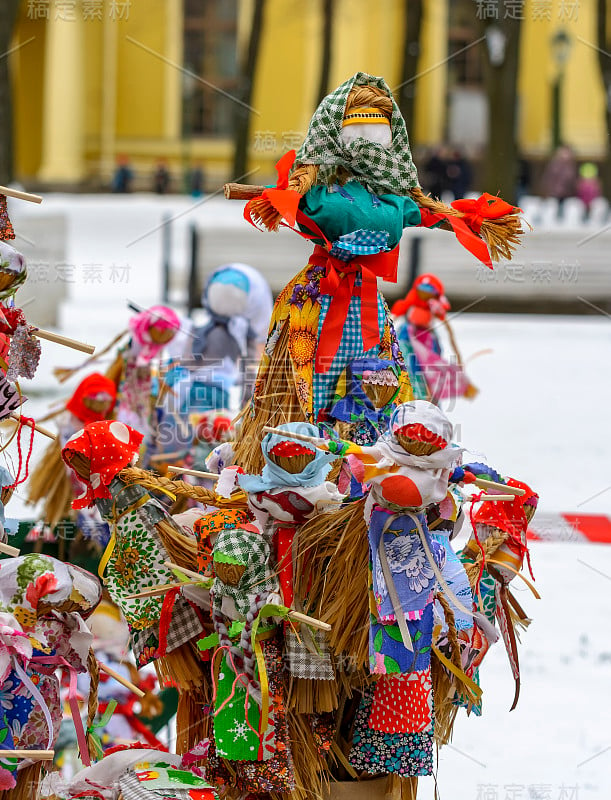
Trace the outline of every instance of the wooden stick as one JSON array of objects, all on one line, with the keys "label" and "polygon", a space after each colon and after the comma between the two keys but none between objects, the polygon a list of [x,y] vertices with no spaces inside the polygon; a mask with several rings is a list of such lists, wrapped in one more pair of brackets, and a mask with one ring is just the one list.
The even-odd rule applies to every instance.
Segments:
[{"label": "wooden stick", "polygon": [[226,199],[251,199],[260,195],[268,187],[262,186],[233,183],[226,183],[223,188],[224,194]]},{"label": "wooden stick", "polygon": [[181,452],[168,453],[170,454],[163,453],[159,453],[150,455],[149,458],[152,461],[166,461],[170,459],[174,459],[179,458],[185,454]]},{"label": "wooden stick", "polygon": [[324,631],[331,631],[332,626],[329,624],[294,610],[289,610],[288,616],[293,620],[304,623]]},{"label": "wooden stick", "polygon": [[526,493],[524,489],[517,487],[508,486],[504,484],[486,479],[477,478],[474,483],[478,488],[485,489],[492,489],[499,490],[503,493],[508,494],[512,494],[515,496],[522,496]]},{"label": "wooden stick", "polygon": [[474,496],[467,499],[472,502],[497,501],[511,501],[515,500],[515,495],[509,494],[490,494],[488,495],[484,495],[480,497]]},{"label": "wooden stick", "polygon": [[183,574],[187,577],[192,578],[196,582],[201,582],[206,580],[205,576],[202,575],[194,571],[181,567],[174,563],[170,561],[163,561],[164,565],[173,570],[177,570]]},{"label": "wooden stick", "polygon": [[0,543],[0,552],[13,557],[16,557],[20,555],[20,551],[19,549],[4,543]]},{"label": "wooden stick", "polygon": [[[194,585],[195,581],[187,581],[185,582],[164,584],[157,587],[134,594],[126,596],[125,600],[131,600],[164,595],[169,590],[178,587]],[[202,580],[203,576],[201,576]]]},{"label": "wooden stick", "polygon": [[34,423],[21,417],[15,413],[11,413],[9,419],[10,419],[18,423],[21,423],[30,427],[34,427],[37,432],[53,440],[57,440],[57,436],[50,431],[34,422]]},{"label": "wooden stick", "polygon": [[213,473],[202,471],[184,468],[177,466],[168,466],[167,471],[174,474],[182,474],[214,480],[218,481],[220,475],[217,473]]},{"label": "wooden stick", "polygon": [[41,196],[34,194],[25,192],[0,185],[0,194],[10,197],[40,204],[43,199]]},{"label": "wooden stick", "polygon": [[329,442],[323,438],[313,437],[307,435],[286,431],[279,428],[268,426],[263,426],[262,430],[266,433],[270,433],[277,434],[286,438],[309,442],[325,450]]},{"label": "wooden stick", "polygon": [[457,360],[458,366],[462,369],[464,365],[457,344],[452,328],[448,320],[444,319],[443,321],[449,336],[451,344],[454,350]]},{"label": "wooden stick", "polygon": [[88,344],[42,329],[35,328],[30,332],[39,338],[53,342],[90,355],[95,352],[95,346]]},{"label": "wooden stick", "polygon": [[145,692],[140,689],[130,681],[126,679],[114,670],[101,662],[98,661],[99,669],[111,677],[119,683],[141,698],[145,697]]},{"label": "wooden stick", "polygon": [[29,750],[25,749],[9,750],[0,749],[0,759],[9,757],[22,759],[29,758],[35,760],[41,760],[50,761],[54,760],[55,750]]}]

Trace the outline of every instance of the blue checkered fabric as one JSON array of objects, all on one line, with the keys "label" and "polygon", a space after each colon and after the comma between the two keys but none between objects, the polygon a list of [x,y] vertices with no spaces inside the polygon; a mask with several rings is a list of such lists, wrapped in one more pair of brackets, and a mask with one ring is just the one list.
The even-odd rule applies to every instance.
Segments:
[{"label": "blue checkered fabric", "polygon": [[389,250],[388,242],[389,234],[387,231],[370,231],[361,229],[340,236],[333,244],[330,255],[344,261],[348,261],[358,255],[370,255]]},{"label": "blue checkered fabric", "polygon": [[[330,368],[327,372],[322,374],[314,373],[313,380],[313,415],[316,422],[320,409],[329,408],[333,400],[335,388],[339,377],[350,361],[365,356],[377,356],[379,352],[379,344],[364,352],[361,331],[361,296],[353,296],[351,299],[341,341]],[[324,320],[328,311],[331,299],[329,295],[321,295],[321,310],[319,320],[318,334],[319,338]],[[378,291],[378,323],[381,335],[383,331],[386,318],[386,309],[381,295]],[[356,284],[361,283],[358,278]]]}]

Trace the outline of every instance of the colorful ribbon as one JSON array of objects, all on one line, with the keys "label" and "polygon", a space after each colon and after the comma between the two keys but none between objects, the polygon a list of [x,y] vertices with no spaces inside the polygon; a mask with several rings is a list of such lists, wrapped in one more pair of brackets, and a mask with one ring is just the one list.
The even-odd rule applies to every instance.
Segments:
[{"label": "colorful ribbon", "polygon": [[172,617],[172,611],[178,595],[182,588],[181,584],[169,589],[164,598],[161,610],[159,625],[159,657],[165,656],[167,649],[167,639]]},{"label": "colorful ribbon", "polygon": [[[315,369],[318,374],[328,372],[340,344],[352,297],[360,294],[361,302],[361,332],[363,343],[363,349],[367,351],[379,344],[381,339],[378,318],[378,301],[377,278],[396,282],[399,247],[390,251],[366,256],[359,256],[348,263],[332,257],[325,248],[317,244],[308,263],[326,267],[326,274],[321,279],[320,286],[321,292],[330,296],[330,304],[320,334],[316,355]],[[361,278],[360,288],[355,284],[359,273]]]},{"label": "colorful ribbon", "polygon": [[[52,668],[63,667],[67,669],[69,673],[69,677],[68,700],[74,724],[82,763],[87,767],[91,765],[91,762],[87,745],[84,726],[80,713],[80,709],[78,703],[78,689],[77,684],[78,674],[76,668],[63,657],[58,655],[44,655],[42,656],[35,656],[31,659],[31,663],[38,664],[42,667],[48,667]],[[50,737],[54,733],[51,725],[50,732]],[[50,738],[48,749],[51,748],[52,740]]]},{"label": "colorful ribbon", "polygon": [[295,160],[296,150],[291,150],[280,158],[276,165],[278,176],[276,186],[267,188],[257,197],[247,203],[244,210],[244,216],[247,221],[254,225],[251,214],[253,200],[265,198],[290,226],[295,226],[297,211],[302,195],[296,190],[288,189],[289,174]]},{"label": "colorful ribbon", "polygon": [[100,760],[103,756],[103,750],[100,736],[96,731],[105,727],[108,723],[118,705],[117,701],[113,699],[109,701],[103,711],[101,705],[99,709],[101,714],[100,718],[98,722],[92,722],[92,724],[87,727],[86,734],[90,737],[96,752],[96,757]]},{"label": "colorful ribbon", "polygon": [[444,220],[449,223],[462,246],[475,256],[479,260],[491,269],[493,268],[489,251],[487,245],[478,235],[484,220],[495,219],[522,211],[498,197],[485,193],[476,199],[460,199],[451,203],[451,207],[464,215],[459,217],[441,212],[436,213],[421,207],[421,225],[425,227],[431,227]]}]

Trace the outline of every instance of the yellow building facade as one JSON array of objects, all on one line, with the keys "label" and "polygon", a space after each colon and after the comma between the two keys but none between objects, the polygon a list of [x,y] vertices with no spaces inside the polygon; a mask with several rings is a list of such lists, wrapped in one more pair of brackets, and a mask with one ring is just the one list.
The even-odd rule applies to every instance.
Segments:
[{"label": "yellow building facade", "polygon": [[[201,164],[211,191],[230,178],[233,152],[231,119],[236,110],[236,61],[247,47],[254,0],[24,0],[10,56],[13,80],[16,174],[22,181],[54,185],[108,185],[117,159],[125,156],[140,179],[136,186],[150,188],[142,182],[161,158],[175,175]],[[606,147],[605,96],[596,53],[596,2],[527,1],[512,5],[523,17],[519,77],[518,141],[523,154],[534,159],[548,156],[551,145],[551,87],[558,69],[551,47],[552,36],[562,28],[571,41],[564,73],[561,113],[562,138],[583,158],[603,159]],[[253,85],[249,165],[251,182],[270,180],[277,157],[301,141],[316,103],[321,61],[322,2],[318,0],[266,0],[257,74]],[[410,134],[413,147],[431,146],[453,137],[448,113],[458,63],[463,70],[466,53],[486,42],[473,43],[481,36],[480,16],[494,14],[496,2],[470,2],[472,33],[467,30],[467,45],[451,53],[454,0],[425,0],[415,98],[415,122]],[[405,0],[336,0],[329,88],[333,88],[358,70],[384,76],[394,89],[400,76]],[[473,156],[485,146],[483,141],[470,150]],[[476,99],[479,90],[466,86]]]}]

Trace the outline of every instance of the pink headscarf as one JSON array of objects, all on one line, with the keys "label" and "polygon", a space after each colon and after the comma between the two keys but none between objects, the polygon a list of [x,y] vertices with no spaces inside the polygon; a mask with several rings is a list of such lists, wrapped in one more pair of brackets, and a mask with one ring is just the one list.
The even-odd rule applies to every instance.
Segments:
[{"label": "pink headscarf", "polygon": [[138,364],[147,364],[162,351],[166,343],[157,343],[152,341],[150,330],[153,326],[162,330],[173,329],[177,332],[180,328],[180,317],[171,309],[164,306],[155,306],[134,315],[129,321],[129,327],[133,339],[141,348],[137,358]]}]

